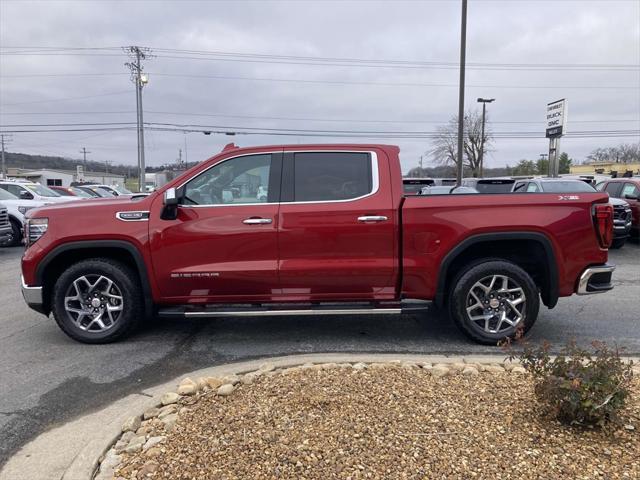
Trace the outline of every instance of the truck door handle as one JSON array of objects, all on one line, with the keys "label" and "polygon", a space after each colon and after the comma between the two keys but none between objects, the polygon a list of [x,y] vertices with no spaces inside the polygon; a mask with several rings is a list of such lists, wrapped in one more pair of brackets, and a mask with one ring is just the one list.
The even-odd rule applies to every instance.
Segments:
[{"label": "truck door handle", "polygon": [[379,222],[386,221],[389,219],[385,216],[362,216],[358,217],[358,222]]},{"label": "truck door handle", "polygon": [[248,218],[244,220],[243,221],[244,224],[252,225],[257,224],[270,224],[272,223],[272,219],[266,218]]}]

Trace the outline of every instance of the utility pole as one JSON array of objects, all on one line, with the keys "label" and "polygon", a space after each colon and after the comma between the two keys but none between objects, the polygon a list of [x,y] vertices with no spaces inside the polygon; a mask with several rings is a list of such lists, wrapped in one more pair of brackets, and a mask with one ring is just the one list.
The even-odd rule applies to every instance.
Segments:
[{"label": "utility pole", "polygon": [[2,178],[5,179],[7,178],[7,173],[5,157],[5,144],[12,138],[6,134],[0,134],[1,152],[1,169],[0,173],[2,174]]},{"label": "utility pole", "polygon": [[420,157],[420,161],[419,163],[421,171],[421,175],[422,175],[423,163],[423,156],[425,155],[421,155]]},{"label": "utility pole", "polygon": [[148,83],[148,76],[143,71],[142,60],[147,59],[150,55],[150,49],[136,46],[125,47],[125,51],[133,61],[124,64],[131,69],[131,78],[136,87],[137,134],[138,150],[138,172],[139,178],[138,185],[140,193],[144,191],[145,183],[145,170],[144,135],[143,106],[142,105],[142,90],[144,85]]},{"label": "utility pole", "polygon": [[459,96],[458,123],[457,160],[457,174],[456,185],[460,186],[462,182],[463,166],[463,146],[464,124],[464,104],[465,82],[466,48],[466,35],[467,13],[467,0],[462,0],[461,25],[460,61]]},{"label": "utility pole", "polygon": [[491,103],[496,99],[490,99],[478,98],[477,101],[478,103],[482,103],[483,108],[482,113],[481,141],[479,160],[479,177],[482,178],[483,176],[483,159],[484,155],[485,133],[486,109],[486,103]]},{"label": "utility pole", "polygon": [[177,169],[180,170],[182,163],[182,149],[179,149],[179,155],[177,161]]},{"label": "utility pole", "polygon": [[83,153],[83,166],[85,173],[87,170],[87,159],[86,157],[88,153],[92,153],[89,151],[88,152],[84,146],[80,152]]}]

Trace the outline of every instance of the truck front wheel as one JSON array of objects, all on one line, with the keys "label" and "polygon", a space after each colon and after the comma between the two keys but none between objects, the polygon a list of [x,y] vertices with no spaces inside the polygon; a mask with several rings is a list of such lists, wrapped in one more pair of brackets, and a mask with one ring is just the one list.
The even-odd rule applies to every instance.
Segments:
[{"label": "truck front wheel", "polygon": [[130,333],[138,324],[143,315],[141,290],[136,281],[136,273],[122,263],[106,258],[96,258],[79,261],[63,272],[54,284],[51,303],[54,317],[59,326],[69,337],[84,343],[107,343],[112,342]]},{"label": "truck front wheel", "polygon": [[531,328],[538,316],[540,300],[537,287],[527,272],[515,264],[506,261],[492,260],[475,265],[460,273],[454,281],[449,300],[450,314],[456,324],[468,337],[481,344],[495,345],[501,340],[514,337],[517,331],[522,330],[524,334]]}]

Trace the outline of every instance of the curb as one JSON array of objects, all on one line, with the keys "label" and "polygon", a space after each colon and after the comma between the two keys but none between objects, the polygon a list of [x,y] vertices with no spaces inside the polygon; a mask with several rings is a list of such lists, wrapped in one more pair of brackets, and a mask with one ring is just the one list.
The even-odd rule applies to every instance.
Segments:
[{"label": "curb", "polygon": [[[44,433],[25,446],[6,463],[0,474],[0,480],[15,480],[27,478],[31,480],[89,480],[93,478],[104,455],[122,435],[122,424],[131,417],[140,417],[145,410],[160,404],[162,395],[170,391],[174,393],[183,378],[222,377],[234,374],[239,375],[258,370],[266,363],[278,369],[298,366],[308,363],[381,363],[404,362],[447,363],[505,364],[505,355],[458,355],[454,356],[414,354],[331,354],[306,354],[277,357],[264,357],[259,359],[221,365],[184,373],[172,380],[118,400],[102,410],[85,416]],[[74,441],[80,446],[63,448]]]}]

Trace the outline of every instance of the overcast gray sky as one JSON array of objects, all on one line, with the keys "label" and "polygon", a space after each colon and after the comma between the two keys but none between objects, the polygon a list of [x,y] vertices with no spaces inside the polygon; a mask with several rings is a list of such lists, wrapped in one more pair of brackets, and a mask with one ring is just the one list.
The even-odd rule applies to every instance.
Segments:
[{"label": "overcast gray sky", "polygon": [[[80,123],[135,122],[135,92],[124,64],[127,55],[118,50],[91,50],[42,55],[16,54],[14,47],[116,47],[131,45],[149,46],[157,56],[144,62],[151,81],[144,90],[145,122],[235,127],[402,132],[430,132],[457,113],[460,1],[113,1],[26,1],[0,0],[0,122],[5,130],[17,129],[6,125]],[[489,114],[494,132],[543,132],[545,103],[561,98],[569,99],[569,131],[640,130],[640,1],[470,0],[468,15],[466,108],[477,108],[476,97],[496,97]],[[419,155],[429,149],[429,139],[350,139],[238,135],[234,137],[146,130],[148,166],[174,161],[186,138],[189,161],[206,159],[231,140],[240,145],[350,141],[400,144],[404,171],[417,164]],[[80,158],[79,148],[91,150],[90,159],[136,164],[136,135],[134,130],[101,132],[15,133],[8,150]],[[513,165],[521,158],[535,159],[549,148],[545,138],[505,139],[496,140],[487,166]],[[638,141],[638,137],[563,138],[561,149],[580,161],[595,147]],[[371,62],[309,61],[169,52],[165,49],[287,56],[359,59]],[[410,64],[378,66],[377,60],[415,62]],[[541,68],[540,64],[562,64],[556,68]]]}]

